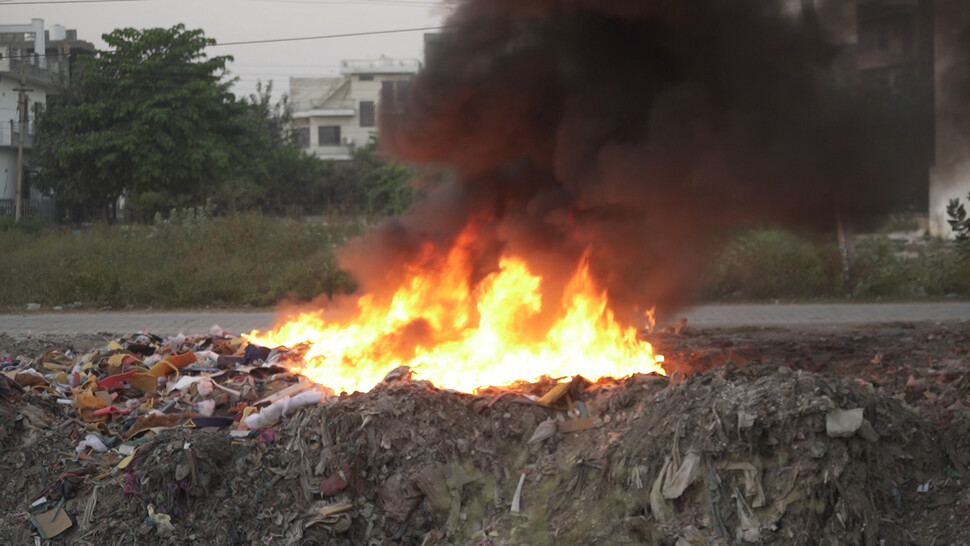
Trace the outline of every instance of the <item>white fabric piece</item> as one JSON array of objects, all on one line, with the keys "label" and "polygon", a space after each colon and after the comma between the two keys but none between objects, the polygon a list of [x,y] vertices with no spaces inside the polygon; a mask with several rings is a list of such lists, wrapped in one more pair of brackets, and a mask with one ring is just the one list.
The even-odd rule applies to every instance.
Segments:
[{"label": "white fabric piece", "polygon": [[213,415],[215,408],[215,400],[204,400],[197,403],[197,407],[199,414],[206,417],[210,417]]},{"label": "white fabric piece", "polygon": [[826,416],[826,431],[829,437],[834,437],[847,438],[853,436],[858,431],[862,424],[864,416],[864,408],[856,408],[847,410],[835,409],[831,410]]},{"label": "white fabric piece", "polygon": [[108,450],[107,447],[98,435],[94,434],[88,434],[79,444],[76,448],[76,451],[79,455],[85,448],[89,447],[98,452],[104,452]]},{"label": "white fabric piece", "polygon": [[680,497],[684,492],[697,478],[700,474],[700,467],[701,459],[700,455],[694,452],[689,452],[683,459],[679,468],[672,473],[668,473],[667,477],[663,485],[662,494],[665,499],[675,499]]},{"label": "white fabric piece", "polygon": [[316,391],[308,391],[296,395],[292,397],[285,397],[272,403],[258,413],[248,416],[244,421],[249,429],[267,428],[279,421],[281,417],[284,417],[305,406],[312,404],[317,404],[323,401],[323,393]]},{"label": "white fabric piece", "polygon": [[207,376],[203,376],[199,378],[197,385],[197,391],[199,395],[203,396],[207,396],[212,393],[214,389],[213,382],[211,378]]}]

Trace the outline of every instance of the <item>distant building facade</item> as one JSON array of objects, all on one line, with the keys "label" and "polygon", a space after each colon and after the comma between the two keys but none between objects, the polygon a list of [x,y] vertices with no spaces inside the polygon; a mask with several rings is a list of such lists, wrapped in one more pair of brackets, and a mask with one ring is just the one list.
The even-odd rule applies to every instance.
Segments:
[{"label": "distant building facade", "polygon": [[[928,214],[929,234],[942,237],[951,235],[945,208],[950,199],[959,198],[965,203],[970,190],[970,0],[855,0],[824,11],[828,18],[821,21],[823,29],[844,44],[852,74],[853,84],[868,104],[884,109],[878,121],[870,130],[868,135],[882,151],[881,158],[909,180],[903,200],[909,210]],[[813,0],[801,0],[801,6],[814,5]]]},{"label": "distant building facade", "polygon": [[383,57],[375,60],[347,60],[341,62],[340,76],[328,78],[290,78],[290,99],[293,110],[291,127],[298,146],[323,159],[347,160],[351,159],[354,149],[367,144],[369,140],[377,135],[377,107],[383,89],[397,93],[410,84],[411,78],[421,69],[421,61],[414,59],[394,59]]},{"label": "distant building facade", "polygon": [[866,103],[880,110],[880,121],[869,128],[869,139],[878,144],[882,153],[878,159],[907,181],[906,187],[896,189],[901,198],[897,209],[918,212],[927,212],[929,202],[930,170],[934,162],[935,146],[934,11],[933,0],[863,0],[857,4],[857,33],[856,64],[859,76],[859,90]]},{"label": "distant building facade", "polygon": [[929,194],[929,227],[931,235],[947,237],[951,235],[951,229],[947,222],[946,207],[949,200],[959,198],[965,205],[970,191],[970,0],[935,0],[935,65],[934,69],[936,122],[935,129],[935,158],[932,171]]},{"label": "distant building facade", "polygon": [[[0,25],[0,215],[14,214],[16,202],[19,164],[18,151],[22,141],[24,153],[23,164],[27,164],[34,145],[33,141],[36,117],[46,107],[48,97],[57,93],[69,80],[76,68],[78,56],[94,53],[94,44],[77,39],[76,31],[57,25],[46,31],[43,19],[33,19],[28,25]],[[27,214],[36,211],[40,196],[36,191],[31,191],[26,176],[21,189],[22,211]],[[26,116],[21,116],[21,109],[26,110]]]},{"label": "distant building facade", "polygon": [[931,235],[945,237],[951,236],[946,209],[950,199],[960,198],[965,204],[970,193],[970,0],[860,0],[857,7],[857,62],[861,88],[867,100],[882,101],[893,110],[892,125],[874,130],[886,142],[888,154],[900,158],[899,167],[914,183],[910,201],[918,212],[928,212],[928,227]]}]

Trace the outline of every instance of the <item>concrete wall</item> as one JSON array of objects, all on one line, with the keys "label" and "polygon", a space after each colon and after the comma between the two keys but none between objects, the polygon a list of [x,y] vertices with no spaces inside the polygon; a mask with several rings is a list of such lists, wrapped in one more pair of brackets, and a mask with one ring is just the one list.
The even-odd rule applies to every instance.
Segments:
[{"label": "concrete wall", "polygon": [[351,91],[348,99],[353,102],[353,107],[356,112],[352,119],[347,119],[342,130],[344,136],[350,138],[355,146],[365,146],[370,139],[377,136],[377,127],[361,127],[359,103],[363,101],[372,101],[377,105],[380,101],[380,95],[383,82],[390,81],[408,81],[412,75],[393,74],[395,75],[374,75],[371,81],[360,80],[358,75],[353,76]]},{"label": "concrete wall", "polygon": [[318,107],[344,81],[343,77],[327,77],[323,78],[301,77],[291,77],[289,81],[289,99],[294,112],[307,111]]},{"label": "concrete wall", "polygon": [[17,174],[17,153],[16,149],[4,148],[0,148],[0,200],[11,200],[15,199]]},{"label": "concrete wall", "polygon": [[[0,74],[0,199],[15,199],[16,193],[17,149],[18,141],[11,125],[11,120],[19,130],[18,93],[15,89],[19,87],[19,81],[14,77],[7,74]],[[34,126],[34,103],[46,104],[46,93],[41,88],[28,92],[28,128],[25,137],[24,159],[26,163],[29,159],[32,149]]]},{"label": "concrete wall", "polygon": [[930,184],[929,223],[930,233],[936,236],[946,237],[951,235],[946,214],[946,205],[950,199],[959,198],[965,202],[970,189],[970,0],[936,0],[936,39],[935,43],[936,53],[935,80],[936,86],[936,156]]}]

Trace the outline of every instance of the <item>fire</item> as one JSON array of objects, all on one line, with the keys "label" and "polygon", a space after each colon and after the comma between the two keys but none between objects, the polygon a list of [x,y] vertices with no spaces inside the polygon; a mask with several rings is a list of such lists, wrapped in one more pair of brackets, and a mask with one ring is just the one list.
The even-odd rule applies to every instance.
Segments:
[{"label": "fire", "polygon": [[389,371],[401,365],[409,366],[417,378],[429,380],[438,387],[473,393],[479,387],[505,385],[520,380],[535,380],[542,376],[561,377],[580,375],[594,380],[605,377],[624,377],[635,373],[662,372],[660,355],[654,355],[651,345],[637,339],[636,328],[621,326],[607,307],[605,293],[596,289],[589,273],[587,259],[581,260],[564,290],[551,319],[543,312],[542,279],[530,271],[525,261],[513,256],[501,257],[498,268],[473,286],[469,283],[471,235],[463,232],[439,267],[413,267],[406,282],[386,301],[380,301],[371,293],[357,299],[358,314],[352,319],[328,321],[323,310],[299,315],[269,332],[254,332],[247,337],[254,343],[270,347],[309,344],[304,367],[294,370],[338,392],[367,391],[382,380]]}]

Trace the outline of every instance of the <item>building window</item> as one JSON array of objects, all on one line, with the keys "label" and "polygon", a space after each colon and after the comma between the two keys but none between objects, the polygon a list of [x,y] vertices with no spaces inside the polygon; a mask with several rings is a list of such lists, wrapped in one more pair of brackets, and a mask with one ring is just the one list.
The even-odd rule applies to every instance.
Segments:
[{"label": "building window", "polygon": [[404,105],[405,99],[411,83],[409,80],[399,80],[395,81],[386,81],[382,82],[382,88],[380,98],[382,102],[382,108],[385,112],[394,113],[400,113]]},{"label": "building window", "polygon": [[339,146],[340,144],[341,135],[340,126],[318,126],[318,146]]},{"label": "building window", "polygon": [[397,80],[395,81],[386,81],[382,82],[381,96],[382,100],[390,98],[391,100],[395,100],[407,93],[411,83],[409,80]]},{"label": "building window", "polygon": [[376,127],[375,101],[361,101],[359,104],[359,113],[360,127]]},{"label": "building window", "polygon": [[301,128],[297,128],[293,129],[292,134],[293,143],[297,148],[304,149],[308,148],[310,143],[309,141],[310,133],[309,127],[305,127]]},{"label": "building window", "polygon": [[371,74],[361,74],[363,75],[359,75],[359,81],[373,81],[375,77]]}]

